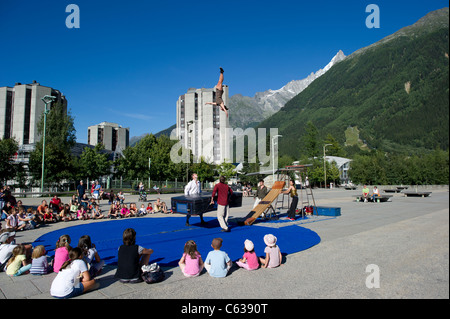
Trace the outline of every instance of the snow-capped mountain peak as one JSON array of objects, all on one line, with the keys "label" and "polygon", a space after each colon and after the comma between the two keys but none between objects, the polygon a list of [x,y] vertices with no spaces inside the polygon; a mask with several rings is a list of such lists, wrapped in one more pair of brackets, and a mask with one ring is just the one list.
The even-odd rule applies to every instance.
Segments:
[{"label": "snow-capped mountain peak", "polygon": [[[255,121],[261,121],[279,111],[286,103],[305,89],[316,79],[328,71],[332,66],[346,58],[341,49],[324,68],[312,73],[304,79],[291,81],[281,88],[276,90],[270,89],[266,91],[256,93],[254,97],[245,97],[239,94],[230,97],[230,107],[235,109],[231,112],[230,123],[232,127],[245,127],[247,123],[254,123]],[[233,116],[233,112],[238,111],[239,116]]]},{"label": "snow-capped mountain peak", "polygon": [[285,103],[301,92],[305,89],[316,79],[328,71],[332,66],[341,61],[345,58],[344,54],[341,49],[324,68],[310,74],[307,78],[300,80],[294,80],[290,82],[283,87],[277,90],[270,90],[263,92],[256,93],[254,97],[259,104],[261,103],[264,109],[268,111],[272,110],[275,112],[285,105]]}]

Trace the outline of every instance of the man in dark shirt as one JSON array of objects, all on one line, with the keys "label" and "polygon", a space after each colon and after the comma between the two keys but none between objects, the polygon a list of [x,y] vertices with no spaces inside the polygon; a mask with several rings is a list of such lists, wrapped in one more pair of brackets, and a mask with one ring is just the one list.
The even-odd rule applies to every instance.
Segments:
[{"label": "man in dark shirt", "polygon": [[84,181],[80,180],[80,184],[77,186],[78,202],[80,204],[84,194],[85,194],[85,188],[83,184],[83,182]]},{"label": "man in dark shirt", "polygon": [[229,196],[233,194],[232,190],[225,182],[225,177],[221,176],[219,180],[221,181],[214,187],[211,199],[211,204],[213,204],[215,195],[217,194],[217,218],[221,227],[223,232],[229,232],[228,223],[228,214],[229,206],[228,200]]},{"label": "man in dark shirt", "polygon": [[255,200],[253,208],[255,208],[259,203],[268,193],[269,192],[267,188],[264,184],[264,180],[261,179],[257,188]]}]

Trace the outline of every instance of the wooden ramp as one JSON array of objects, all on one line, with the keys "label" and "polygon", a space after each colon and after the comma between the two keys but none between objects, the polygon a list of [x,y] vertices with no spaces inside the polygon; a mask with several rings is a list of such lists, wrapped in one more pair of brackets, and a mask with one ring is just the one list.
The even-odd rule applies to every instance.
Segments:
[{"label": "wooden ramp", "polygon": [[281,192],[286,182],[282,181],[278,181],[276,182],[275,182],[271,190],[259,203],[249,214],[252,217],[247,218],[244,223],[246,225],[252,225],[257,218],[271,205],[273,201],[275,201]]}]

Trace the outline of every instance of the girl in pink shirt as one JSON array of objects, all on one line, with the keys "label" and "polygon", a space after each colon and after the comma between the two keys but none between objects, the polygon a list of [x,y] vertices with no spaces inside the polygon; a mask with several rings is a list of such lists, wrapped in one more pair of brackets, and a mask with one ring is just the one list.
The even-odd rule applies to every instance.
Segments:
[{"label": "girl in pink shirt", "polygon": [[254,270],[259,268],[259,260],[254,251],[254,246],[253,242],[247,239],[244,243],[245,248],[244,249],[244,253],[243,258],[242,258],[238,261],[235,263],[240,267],[249,270]]},{"label": "girl in pink shirt", "polygon": [[131,216],[131,213],[129,209],[128,209],[126,204],[123,204],[121,211],[121,216],[122,218]]},{"label": "girl in pink shirt", "polygon": [[184,252],[179,262],[179,265],[182,272],[186,277],[195,277],[199,275],[204,268],[204,264],[200,254],[197,249],[196,243],[192,239],[186,242],[184,248]]},{"label": "girl in pink shirt", "polygon": [[77,219],[80,220],[84,220],[89,219],[89,218],[86,211],[85,210],[84,206],[83,205],[79,205],[77,213]]},{"label": "girl in pink shirt", "polygon": [[69,260],[69,252],[71,249],[70,243],[71,241],[69,235],[62,235],[58,240],[56,244],[56,248],[54,258],[53,264],[53,268],[54,272],[59,272],[59,271],[61,267],[65,262]]}]

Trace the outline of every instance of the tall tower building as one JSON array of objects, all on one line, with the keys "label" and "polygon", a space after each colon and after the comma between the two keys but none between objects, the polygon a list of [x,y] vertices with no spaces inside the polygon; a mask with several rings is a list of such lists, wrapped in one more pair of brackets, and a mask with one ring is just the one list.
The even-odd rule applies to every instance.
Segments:
[{"label": "tall tower building", "polygon": [[25,84],[17,83],[12,87],[0,87],[0,139],[13,138],[18,142],[19,146],[30,144],[34,144],[41,138],[37,131],[37,126],[43,114],[45,108],[45,104],[41,99],[46,95],[51,95],[56,97],[58,102],[61,102],[67,112],[67,101],[64,95],[59,91],[50,87],[42,86],[34,80],[32,84]]},{"label": "tall tower building", "polygon": [[129,144],[129,128],[125,128],[115,123],[106,122],[102,122],[102,123],[88,127],[88,144],[94,146],[98,144],[103,144],[106,150],[115,151],[119,152],[124,150]]},{"label": "tall tower building", "polygon": [[[230,138],[228,135],[229,120],[225,113],[221,111],[219,106],[207,105],[204,103],[215,101],[215,88],[203,88],[199,89],[191,88],[185,94],[180,96],[177,102],[177,111],[176,134],[177,138],[182,141],[185,148],[192,150],[194,157],[194,161],[203,157],[207,162],[219,164],[226,160],[230,160],[231,149]],[[224,85],[224,92],[222,97],[226,106],[228,104],[229,99],[228,96],[229,90],[228,86]]]}]

